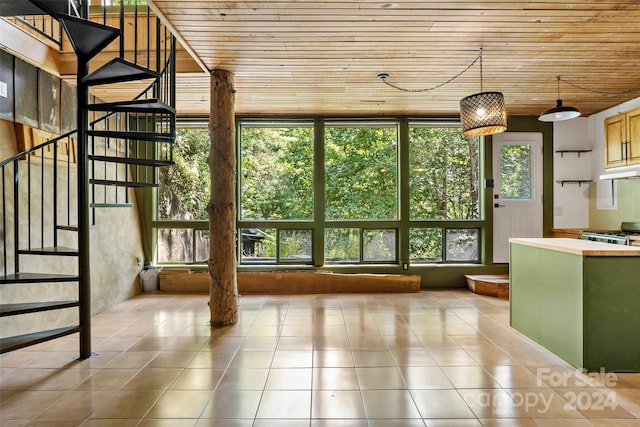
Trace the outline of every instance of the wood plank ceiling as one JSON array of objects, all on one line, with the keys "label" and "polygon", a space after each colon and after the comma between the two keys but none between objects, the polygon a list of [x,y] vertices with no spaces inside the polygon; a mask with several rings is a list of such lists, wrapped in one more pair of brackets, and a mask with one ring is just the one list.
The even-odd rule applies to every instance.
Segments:
[{"label": "wood plank ceiling", "polygon": [[[455,80],[437,89],[419,93],[404,92],[384,85],[376,76],[381,73],[389,73],[389,81],[409,89],[429,88],[444,83],[465,69],[483,48],[483,89],[503,91],[509,115],[536,115],[553,106],[557,97],[557,76],[584,88],[618,95],[608,95],[578,88],[562,81],[559,89],[565,104],[577,107],[586,116],[640,95],[640,83],[640,0],[589,0],[503,1],[378,1],[374,0],[328,1],[307,0],[277,1],[152,0],[151,6],[176,30],[181,40],[208,70],[219,68],[230,70],[235,74],[236,113],[246,115],[270,115],[274,114],[339,116],[362,115],[459,115],[459,99],[480,91],[480,68],[478,62]],[[207,114],[209,110],[209,79],[207,73],[191,73],[178,76],[178,110],[180,114]]]}]

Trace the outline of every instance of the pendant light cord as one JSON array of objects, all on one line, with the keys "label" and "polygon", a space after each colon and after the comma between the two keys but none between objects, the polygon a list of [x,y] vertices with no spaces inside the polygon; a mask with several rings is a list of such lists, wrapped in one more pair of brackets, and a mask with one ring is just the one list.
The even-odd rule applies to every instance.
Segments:
[{"label": "pendant light cord", "polygon": [[483,49],[484,48],[480,47],[479,62],[480,60],[480,92],[483,92],[483,64],[482,57]]},{"label": "pendant light cord", "polygon": [[[480,92],[483,92],[483,64],[482,57],[483,49],[481,46],[480,50],[480,54],[468,65],[460,72],[444,82],[431,87],[419,89],[411,89],[402,87],[389,81],[388,82],[389,74],[383,73],[377,75],[378,79],[382,81],[386,85],[405,92],[417,93],[431,91],[442,87],[451,83],[465,73],[478,62],[480,66]],[[557,75],[557,87],[558,99],[560,96],[560,82],[561,80],[569,85],[581,90],[593,93],[610,96],[623,95],[639,92],[640,88],[617,92],[609,92],[591,89],[579,85]]]},{"label": "pendant light cord", "polygon": [[612,96],[618,95],[622,95],[634,93],[640,91],[640,88],[637,88],[625,91],[617,92],[609,92],[596,90],[587,88],[574,83],[567,80],[558,76],[558,94],[559,92],[559,88],[560,80],[578,89],[593,93]]},{"label": "pendant light cord", "polygon": [[412,89],[404,88],[393,83],[388,81],[389,75],[385,73],[380,74],[376,77],[385,84],[396,89],[407,92],[414,92],[412,93],[431,91],[439,88],[451,83],[470,69],[474,65],[480,60],[481,74],[481,88],[482,86],[482,55],[480,54],[464,69],[460,72],[451,78],[444,82],[432,87],[420,89]]}]

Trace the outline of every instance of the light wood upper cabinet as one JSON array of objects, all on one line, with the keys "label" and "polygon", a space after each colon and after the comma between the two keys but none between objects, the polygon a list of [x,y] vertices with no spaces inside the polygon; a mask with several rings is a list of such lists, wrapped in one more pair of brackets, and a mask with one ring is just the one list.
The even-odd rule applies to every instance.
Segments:
[{"label": "light wood upper cabinet", "polygon": [[636,164],[640,164],[640,108],[628,112],[627,115],[627,164],[631,165]]},{"label": "light wood upper cabinet", "polygon": [[605,143],[606,163],[605,167],[609,168],[628,165],[640,164],[640,108],[625,113],[621,113],[606,119],[604,123],[605,133]]}]

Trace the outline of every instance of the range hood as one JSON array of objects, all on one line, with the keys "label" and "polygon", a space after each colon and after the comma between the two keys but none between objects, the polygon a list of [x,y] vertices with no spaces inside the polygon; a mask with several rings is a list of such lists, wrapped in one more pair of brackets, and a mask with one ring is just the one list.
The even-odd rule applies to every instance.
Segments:
[{"label": "range hood", "polygon": [[634,170],[618,171],[614,171],[603,174],[599,176],[599,180],[619,179],[630,178],[640,177],[640,169],[632,169]]}]

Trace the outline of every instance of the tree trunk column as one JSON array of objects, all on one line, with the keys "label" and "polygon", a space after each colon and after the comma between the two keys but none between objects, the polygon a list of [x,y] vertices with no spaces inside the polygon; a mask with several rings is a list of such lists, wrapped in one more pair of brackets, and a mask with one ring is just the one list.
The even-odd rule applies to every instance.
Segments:
[{"label": "tree trunk column", "polygon": [[211,94],[209,130],[211,147],[208,161],[211,181],[210,201],[208,207],[210,242],[208,266],[209,272],[210,296],[209,304],[212,326],[222,326],[236,324],[238,320],[238,302],[236,260],[236,152],[234,107],[235,93],[232,72],[215,69],[211,75]]}]

